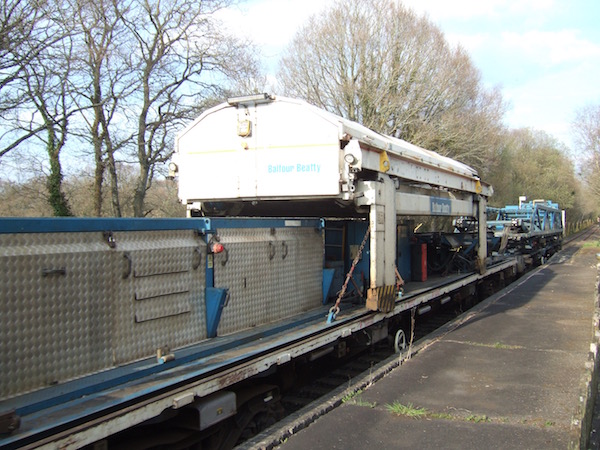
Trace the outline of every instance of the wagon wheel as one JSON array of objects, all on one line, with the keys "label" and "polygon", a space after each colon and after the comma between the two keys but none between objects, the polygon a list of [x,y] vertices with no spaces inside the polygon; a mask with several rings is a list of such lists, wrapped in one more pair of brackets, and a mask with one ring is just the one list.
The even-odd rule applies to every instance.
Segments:
[{"label": "wagon wheel", "polygon": [[394,349],[396,353],[399,353],[406,349],[407,345],[406,340],[406,336],[403,330],[399,329],[396,333],[395,335],[394,342]]}]

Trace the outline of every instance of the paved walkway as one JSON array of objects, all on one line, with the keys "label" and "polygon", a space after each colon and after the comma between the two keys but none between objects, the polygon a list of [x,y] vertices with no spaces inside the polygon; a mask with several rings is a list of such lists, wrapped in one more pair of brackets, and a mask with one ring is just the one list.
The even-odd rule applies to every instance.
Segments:
[{"label": "paved walkway", "polygon": [[[481,303],[461,319],[440,332],[408,361],[302,430],[288,437],[281,446],[282,450],[309,449],[441,448],[446,449],[555,449],[578,448],[580,439],[581,397],[585,390],[585,380],[590,374],[589,362],[590,343],[594,341],[595,284],[597,275],[597,248],[583,247],[581,241],[554,256],[550,263],[527,274],[516,283]],[[413,418],[397,413],[401,405],[416,413],[422,408],[420,417]],[[585,241],[592,242],[600,240],[600,230],[596,230]],[[295,425],[288,424],[280,432],[290,431]],[[268,439],[254,445],[264,446]]]}]

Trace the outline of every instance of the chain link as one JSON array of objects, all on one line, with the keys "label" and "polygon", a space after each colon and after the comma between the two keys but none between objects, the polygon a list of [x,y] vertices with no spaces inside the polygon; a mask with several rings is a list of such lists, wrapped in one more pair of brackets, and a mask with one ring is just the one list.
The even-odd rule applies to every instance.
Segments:
[{"label": "chain link", "polygon": [[339,305],[343,296],[345,295],[348,284],[352,277],[353,272],[356,266],[362,257],[362,253],[363,251],[370,233],[370,225],[366,232],[362,242],[356,255],[354,259],[351,267],[347,275],[344,283],[338,295],[335,305],[330,308],[329,313],[330,318],[333,320],[340,310]]}]

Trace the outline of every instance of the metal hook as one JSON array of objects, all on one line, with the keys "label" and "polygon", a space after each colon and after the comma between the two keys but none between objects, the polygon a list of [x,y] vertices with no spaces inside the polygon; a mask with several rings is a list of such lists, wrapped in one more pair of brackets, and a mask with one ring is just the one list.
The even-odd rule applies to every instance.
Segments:
[{"label": "metal hook", "polygon": [[271,260],[274,258],[275,254],[276,251],[274,246],[272,242],[269,242],[269,260]]},{"label": "metal hook", "polygon": [[327,319],[327,323],[333,323],[333,322],[340,311],[340,309],[338,306],[334,306],[330,308]]}]

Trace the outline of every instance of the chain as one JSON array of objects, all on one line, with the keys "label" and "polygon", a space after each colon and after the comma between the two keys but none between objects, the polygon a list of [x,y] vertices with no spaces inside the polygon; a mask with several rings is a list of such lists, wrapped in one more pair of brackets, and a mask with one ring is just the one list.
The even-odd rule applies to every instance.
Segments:
[{"label": "chain", "polygon": [[366,244],[368,237],[370,233],[370,225],[366,232],[362,242],[356,255],[354,259],[350,269],[347,275],[344,283],[337,298],[335,305],[330,309],[328,322],[334,319],[340,310],[339,305],[343,296],[344,296],[349,282],[351,280],[353,272],[356,266],[362,257],[362,253]]}]

